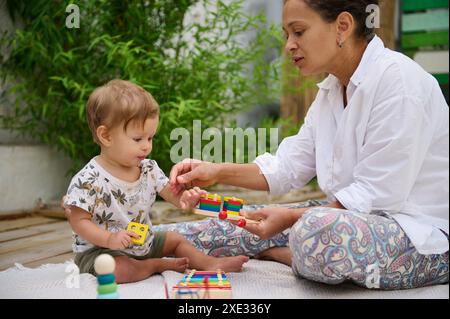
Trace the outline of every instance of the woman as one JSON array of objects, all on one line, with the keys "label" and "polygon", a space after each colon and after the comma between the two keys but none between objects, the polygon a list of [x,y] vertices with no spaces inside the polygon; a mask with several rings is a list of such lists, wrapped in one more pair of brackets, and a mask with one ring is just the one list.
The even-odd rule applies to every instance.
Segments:
[{"label": "woman", "polygon": [[265,251],[259,256],[291,265],[296,275],[323,283],[336,284],[349,280],[368,288],[401,289],[448,283],[449,160],[448,107],[436,80],[413,61],[401,54],[388,50],[367,23],[368,18],[367,5],[378,4],[378,0],[285,0],[283,12],[283,28],[286,35],[286,50],[295,65],[305,75],[324,73],[330,74],[326,80],[319,84],[319,92],[307,115],[298,135],[284,139],[275,155],[265,154],[259,157],[251,164],[217,164],[188,161],[174,165],[169,179],[175,193],[190,185],[205,186],[218,182],[278,194],[302,187],[316,175],[320,186],[328,197],[328,204],[314,208],[297,206],[272,208],[244,212],[245,217],[261,220],[260,225],[247,225],[245,229],[261,238],[275,240],[275,244],[258,246],[262,249],[278,245],[289,236],[289,247],[277,247]]}]

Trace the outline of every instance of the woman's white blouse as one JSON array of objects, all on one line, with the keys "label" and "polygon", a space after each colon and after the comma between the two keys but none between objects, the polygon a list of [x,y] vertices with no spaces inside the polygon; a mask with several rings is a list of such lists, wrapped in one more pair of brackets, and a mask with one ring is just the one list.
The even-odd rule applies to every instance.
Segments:
[{"label": "woman's white blouse", "polygon": [[297,135],[284,139],[275,155],[267,153],[258,157],[255,162],[265,176],[272,194],[283,194],[294,188],[301,188],[316,176],[320,187],[331,201],[338,200],[346,209],[363,213],[380,210],[386,211],[399,223],[418,251],[423,254],[440,254],[449,250],[448,238],[439,230],[449,233],[449,109],[436,80],[416,63],[404,55],[385,48],[380,38],[375,37],[370,43],[347,88],[348,106],[343,108],[343,88],[337,78],[332,75],[318,85],[320,90],[305,119],[304,124]]}]

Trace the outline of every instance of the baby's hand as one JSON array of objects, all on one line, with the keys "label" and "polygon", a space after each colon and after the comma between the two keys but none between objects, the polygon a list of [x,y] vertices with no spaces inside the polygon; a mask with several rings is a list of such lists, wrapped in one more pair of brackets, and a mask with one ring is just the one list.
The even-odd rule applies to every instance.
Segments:
[{"label": "baby's hand", "polygon": [[206,195],[207,193],[206,191],[201,189],[198,187],[194,187],[193,189],[187,190],[184,191],[180,199],[180,204],[182,209],[186,209],[193,208],[197,205],[202,195]]},{"label": "baby's hand", "polygon": [[130,238],[139,238],[139,235],[138,235],[133,232],[125,230],[121,230],[121,231],[115,233],[111,233],[107,241],[107,248],[114,250],[126,249],[126,248],[130,247],[132,242]]}]

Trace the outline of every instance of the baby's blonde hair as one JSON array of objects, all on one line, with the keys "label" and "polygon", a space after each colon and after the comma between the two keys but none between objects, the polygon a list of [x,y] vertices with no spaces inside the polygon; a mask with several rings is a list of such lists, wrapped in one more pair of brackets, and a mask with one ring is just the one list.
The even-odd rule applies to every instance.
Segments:
[{"label": "baby's blonde hair", "polygon": [[112,80],[106,84],[95,89],[89,97],[86,108],[87,117],[87,121],[94,140],[98,144],[100,144],[96,131],[99,126],[103,125],[110,129],[122,124],[125,131],[130,122],[141,121],[143,125],[147,119],[159,116],[159,105],[149,92],[146,91],[141,87],[131,82],[122,80]]}]

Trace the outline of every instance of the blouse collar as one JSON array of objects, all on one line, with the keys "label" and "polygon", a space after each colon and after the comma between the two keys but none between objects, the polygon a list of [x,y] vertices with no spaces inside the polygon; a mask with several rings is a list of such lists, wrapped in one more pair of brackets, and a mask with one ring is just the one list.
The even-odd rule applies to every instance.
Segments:
[{"label": "blouse collar", "polygon": [[[355,86],[359,86],[363,81],[367,74],[369,69],[373,64],[376,59],[382,52],[385,48],[383,41],[379,37],[375,35],[373,39],[369,43],[364,53],[361,61],[358,67],[352,76],[350,80]],[[340,83],[337,77],[331,74],[324,80],[318,84],[317,84],[319,88],[325,90],[329,90],[335,87],[339,87]]]}]

